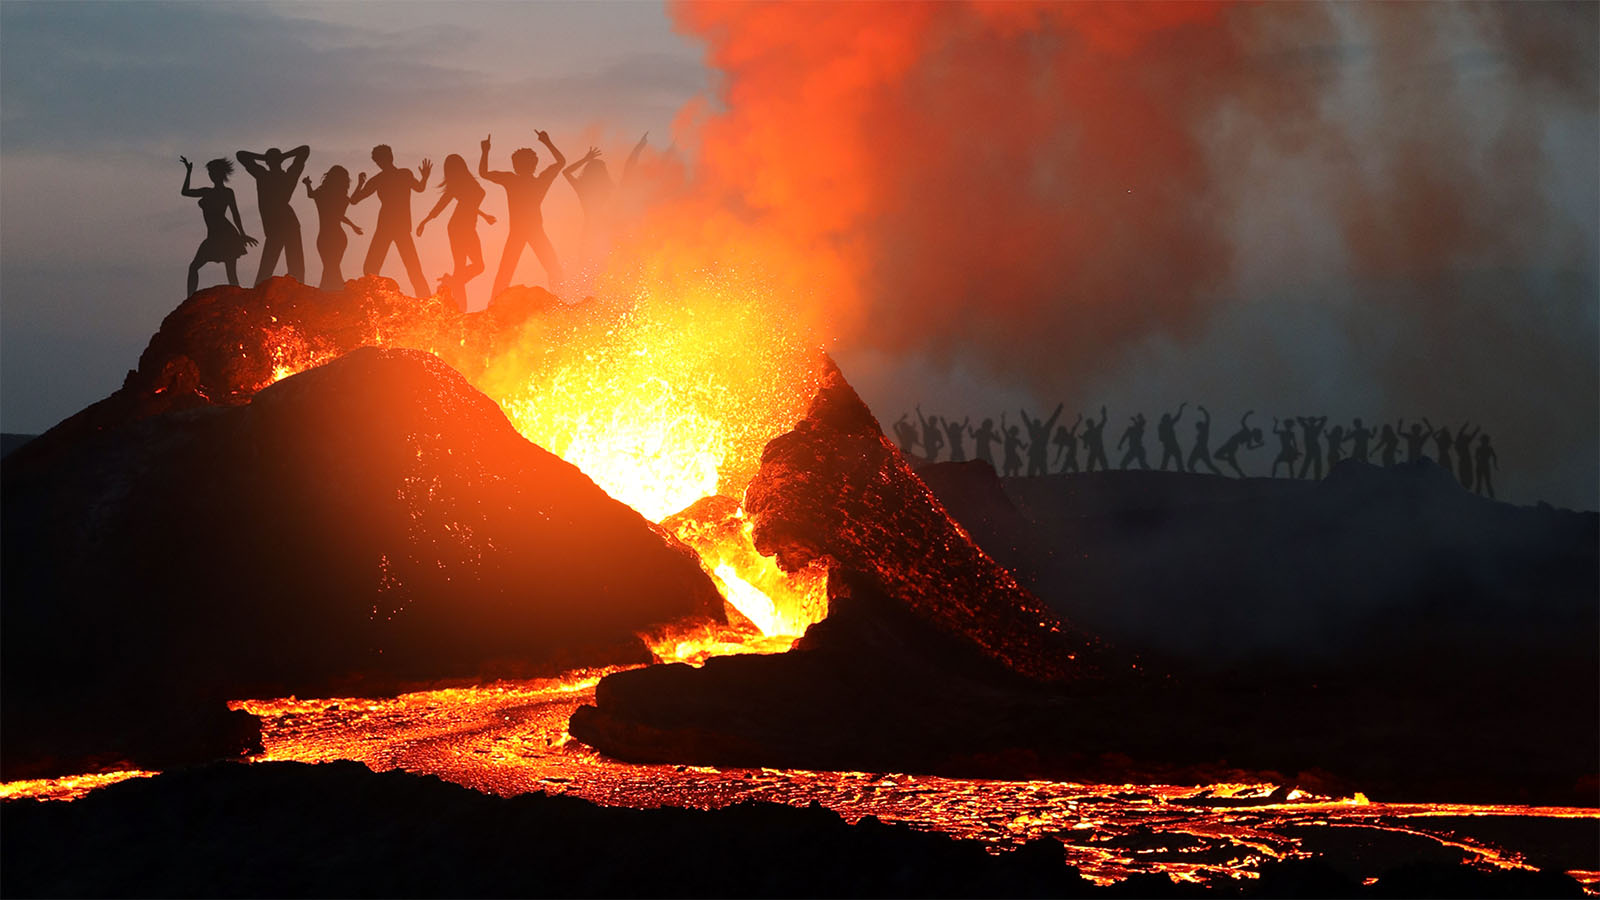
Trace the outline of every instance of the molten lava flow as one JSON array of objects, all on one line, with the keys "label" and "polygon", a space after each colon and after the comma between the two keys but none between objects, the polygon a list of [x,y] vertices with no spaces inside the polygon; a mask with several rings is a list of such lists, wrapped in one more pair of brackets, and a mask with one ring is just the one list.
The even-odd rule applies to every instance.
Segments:
[{"label": "molten lava flow", "polygon": [[123,770],[110,772],[85,774],[49,778],[22,780],[0,783],[0,800],[23,799],[54,800],[75,800],[99,788],[130,779],[151,777],[159,773],[143,770]]}]

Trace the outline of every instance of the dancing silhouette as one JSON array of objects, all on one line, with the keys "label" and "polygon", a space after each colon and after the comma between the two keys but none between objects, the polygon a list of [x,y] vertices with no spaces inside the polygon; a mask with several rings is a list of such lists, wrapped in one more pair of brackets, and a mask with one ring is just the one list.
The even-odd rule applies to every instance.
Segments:
[{"label": "dancing silhouette", "polygon": [[1439,465],[1452,474],[1456,474],[1456,469],[1452,466],[1450,454],[1454,444],[1454,437],[1447,427],[1442,427],[1432,434],[1436,445],[1437,461]]},{"label": "dancing silhouette", "polygon": [[357,186],[350,202],[357,205],[374,193],[378,195],[380,207],[377,223],[363,267],[364,275],[378,275],[391,246],[397,250],[412,285],[415,297],[424,298],[430,296],[427,280],[423,273],[412,236],[411,225],[411,193],[424,191],[433,165],[429,159],[423,159],[415,178],[409,169],[401,169],[394,166],[392,149],[387,145],[377,145],[370,154],[379,171],[369,181],[365,172],[359,173]]},{"label": "dancing silhouette", "polygon": [[1000,434],[996,429],[992,418],[985,418],[977,431],[973,433],[975,452],[975,458],[987,463],[998,472],[999,468],[996,464],[993,456],[992,445],[1001,438]]},{"label": "dancing silhouette", "polygon": [[1230,465],[1240,478],[1246,477],[1237,460],[1237,454],[1240,449],[1258,449],[1263,443],[1260,429],[1253,429],[1248,426],[1248,421],[1254,410],[1246,412],[1242,417],[1240,429],[1228,438],[1214,454],[1215,458],[1223,461]]},{"label": "dancing silhouette", "polygon": [[1141,413],[1134,416],[1125,430],[1117,446],[1119,450],[1126,444],[1127,450],[1120,463],[1120,468],[1124,470],[1128,469],[1131,462],[1137,461],[1142,469],[1146,470],[1150,468],[1147,461],[1143,444],[1144,429],[1148,421]]},{"label": "dancing silhouette", "polygon": [[[193,164],[185,157],[179,156],[186,172],[181,194],[186,197],[196,197],[207,228],[206,238],[201,242],[188,269],[187,294],[192,296],[197,291],[199,269],[206,263],[219,262],[224,264],[229,283],[238,287],[237,261],[257,239],[244,234],[233,190],[225,186],[233,170],[232,162],[224,158],[213,159],[205,166],[213,184],[208,188],[192,188],[191,183]],[[234,220],[230,223],[226,217],[231,211]]]},{"label": "dancing silhouette", "polygon": [[1059,403],[1048,420],[1033,419],[1029,417],[1025,410],[1018,410],[1028,431],[1028,477],[1048,475],[1048,454],[1051,432],[1063,410],[1065,403]]},{"label": "dancing silhouette", "polygon": [[1342,425],[1336,425],[1329,429],[1327,436],[1328,448],[1327,462],[1330,470],[1343,458],[1343,445],[1346,439],[1345,430]]},{"label": "dancing silhouette", "polygon": [[1474,466],[1475,478],[1474,490],[1480,494],[1486,494],[1490,499],[1494,499],[1495,495],[1492,483],[1491,470],[1499,468],[1497,456],[1491,445],[1489,436],[1485,434],[1478,437],[1478,443],[1475,453],[1475,462]]},{"label": "dancing silhouette", "polygon": [[509,286],[524,248],[531,248],[545,272],[552,292],[556,291],[563,280],[563,272],[556,254],[544,230],[542,216],[542,203],[552,183],[567,161],[544,131],[537,131],[537,139],[550,151],[554,162],[542,172],[538,172],[538,155],[532,148],[520,148],[511,154],[512,172],[492,171],[488,166],[492,135],[482,140],[478,176],[504,187],[507,196],[509,233],[499,262],[491,294],[491,302]]},{"label": "dancing silhouette", "polygon": [[[308,145],[302,145],[284,153],[275,146],[260,154],[241,150],[235,156],[256,182],[259,212],[263,227],[262,255],[255,283],[257,287],[271,276],[281,254],[285,257],[286,274],[298,281],[305,283],[305,267],[300,223],[290,204],[295,189],[310,153]],[[285,159],[290,163],[287,169],[281,167]]]},{"label": "dancing silhouette", "polygon": [[923,417],[919,405],[914,408],[922,429],[922,443],[925,451],[925,458],[931,462],[935,460],[944,442],[943,430],[940,425],[938,416]]},{"label": "dancing silhouette", "polygon": [[1063,425],[1057,426],[1053,443],[1059,448],[1057,459],[1058,473],[1078,472],[1077,451],[1078,438],[1077,430],[1083,421],[1084,416],[1080,413],[1070,429]]},{"label": "dancing silhouette", "polygon": [[1352,427],[1346,435],[1351,444],[1351,458],[1362,463],[1367,463],[1369,459],[1369,442],[1376,432],[1363,426],[1362,419],[1358,417],[1354,419]]},{"label": "dancing silhouette", "polygon": [[325,291],[341,290],[345,281],[342,271],[342,259],[349,242],[342,228],[347,224],[355,234],[361,235],[363,231],[346,216],[350,200],[351,181],[348,171],[342,166],[334,165],[325,172],[320,186],[314,188],[310,177],[303,179],[308,197],[313,200],[318,212],[319,228],[316,245],[322,265],[322,277],[318,286]]},{"label": "dancing silhouette", "polygon": [[601,151],[593,146],[581,159],[563,169],[562,173],[579,198],[584,217],[580,242],[582,256],[589,261],[597,258],[608,241],[615,217],[616,195],[629,180],[638,158],[647,143],[648,131],[634,147],[625,164],[619,181],[613,182],[605,162],[600,159]]},{"label": "dancing silhouette", "polygon": [[1025,445],[1019,435],[1019,425],[1005,425],[1005,414],[1002,412],[1001,426],[1004,432],[1004,469],[1003,473],[1005,477],[1016,477],[1020,475],[1022,464],[1020,453]]},{"label": "dancing silhouette", "polygon": [[466,284],[484,271],[483,253],[477,231],[477,220],[480,216],[492,225],[496,220],[480,209],[485,193],[484,189],[472,176],[463,157],[458,154],[451,154],[446,157],[442,170],[441,197],[416,228],[416,235],[420,238],[427,223],[440,214],[451,201],[455,202],[456,207],[447,225],[447,232],[452,254],[454,270],[440,279],[440,287],[447,288],[462,313],[468,311]]},{"label": "dancing silhouette", "polygon": [[1176,424],[1182,417],[1187,402],[1182,402],[1176,414],[1163,414],[1158,423],[1157,435],[1163,451],[1162,459],[1159,469],[1165,471],[1169,458],[1173,463],[1177,472],[1185,471],[1182,450],[1176,435]]},{"label": "dancing silhouette", "polygon": [[1084,469],[1086,473],[1095,471],[1097,460],[1101,471],[1109,469],[1103,438],[1103,432],[1108,420],[1108,414],[1105,406],[1102,406],[1100,419],[1097,424],[1093,418],[1086,420],[1082,440],[1087,451],[1087,457]]},{"label": "dancing silhouette", "polygon": [[1284,420],[1281,425],[1278,419],[1274,417],[1273,433],[1278,436],[1280,443],[1280,450],[1273,463],[1270,473],[1270,477],[1277,477],[1277,469],[1280,464],[1286,465],[1288,477],[1295,478],[1295,463],[1300,456],[1292,419]]},{"label": "dancing silhouette", "polygon": [[955,423],[949,417],[945,417],[943,425],[950,444],[950,461],[955,462],[965,462],[966,458],[963,442],[963,433],[972,433],[969,425],[970,417],[965,417],[961,423]]},{"label": "dancing silhouette", "polygon": [[1212,460],[1209,445],[1209,432],[1211,425],[1211,417],[1207,409],[1203,406],[1197,406],[1198,411],[1203,418],[1197,419],[1195,426],[1195,441],[1188,460],[1187,468],[1188,472],[1194,472],[1199,465],[1203,465],[1211,470],[1212,474],[1222,475]]},{"label": "dancing silhouette", "polygon": [[[1395,465],[1400,437],[1395,428],[1386,422],[1382,427],[1378,443],[1381,464],[1388,467]],[[1403,419],[1399,423],[1403,428]]]},{"label": "dancing silhouette", "polygon": [[1464,421],[1457,431],[1455,441],[1456,456],[1461,483],[1470,491],[1474,486],[1474,472],[1472,456],[1472,443],[1481,431],[1482,427],[1468,431],[1469,422]]},{"label": "dancing silhouette", "polygon": [[893,425],[897,437],[897,441],[903,453],[907,455],[911,454],[918,441],[916,434],[916,426],[909,422],[908,413],[903,412],[901,416]]},{"label": "dancing silhouette", "polygon": [[1320,417],[1296,417],[1304,433],[1304,460],[1298,477],[1305,478],[1314,468],[1315,472],[1314,478],[1320,480],[1323,476],[1323,456],[1321,446],[1322,430],[1326,424],[1327,416]]},{"label": "dancing silhouette", "polygon": [[1404,427],[1404,420],[1400,419],[1399,425],[1407,443],[1407,463],[1414,463],[1423,458],[1423,449],[1426,441],[1432,433],[1431,425],[1427,425],[1427,420],[1423,419],[1423,424],[1414,423],[1408,432]]}]

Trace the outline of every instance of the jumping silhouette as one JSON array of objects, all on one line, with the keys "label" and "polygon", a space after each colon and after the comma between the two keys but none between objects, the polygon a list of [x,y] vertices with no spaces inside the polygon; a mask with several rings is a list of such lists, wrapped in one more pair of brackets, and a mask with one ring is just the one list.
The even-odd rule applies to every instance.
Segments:
[{"label": "jumping silhouette", "polygon": [[1320,480],[1323,476],[1323,456],[1321,448],[1321,435],[1328,418],[1324,417],[1296,417],[1304,433],[1304,460],[1298,477],[1305,478],[1308,473],[1315,469],[1315,479]]},{"label": "jumping silhouette", "polygon": [[1018,410],[1028,431],[1028,477],[1048,475],[1048,452],[1051,433],[1064,407],[1064,403],[1059,403],[1047,421],[1029,417],[1025,410]]},{"label": "jumping silhouette", "polygon": [[1211,424],[1211,417],[1207,409],[1202,405],[1197,408],[1202,417],[1195,422],[1195,442],[1190,454],[1187,466],[1188,471],[1194,472],[1198,465],[1202,464],[1218,476],[1222,474],[1212,461],[1209,445],[1209,431]]},{"label": "jumping silhouette", "polygon": [[1214,454],[1215,458],[1223,461],[1230,465],[1240,478],[1246,477],[1237,460],[1237,452],[1241,449],[1256,449],[1263,445],[1260,429],[1253,429],[1248,426],[1248,421],[1254,410],[1245,413],[1241,418],[1240,429],[1228,438]]},{"label": "jumping silhouette", "polygon": [[1281,425],[1278,419],[1274,417],[1273,433],[1278,436],[1280,443],[1280,450],[1272,465],[1270,477],[1277,477],[1276,473],[1280,464],[1286,465],[1288,477],[1295,478],[1295,463],[1300,456],[1292,419],[1284,420]]},{"label": "jumping silhouette", "polygon": [[358,183],[350,202],[357,205],[375,192],[379,197],[380,209],[371,244],[363,265],[364,274],[371,275],[379,274],[391,245],[397,250],[412,285],[415,297],[424,298],[430,296],[427,280],[423,273],[412,236],[411,193],[425,190],[432,167],[431,161],[424,158],[415,177],[409,169],[401,169],[394,166],[392,149],[387,145],[377,145],[370,156],[380,171],[369,180],[364,172],[358,176]]},{"label": "jumping silhouette", "polygon": [[[240,149],[235,156],[257,183],[258,207],[263,227],[263,244],[260,264],[255,282],[258,286],[271,276],[281,254],[285,257],[286,274],[298,281],[305,283],[305,268],[300,223],[290,204],[295,188],[299,181],[310,151],[306,144],[284,153],[275,146],[260,154]],[[289,161],[288,169],[280,168],[285,160]]]},{"label": "jumping silhouette", "polygon": [[1438,464],[1453,475],[1456,471],[1451,464],[1450,454],[1454,444],[1454,437],[1447,427],[1442,427],[1431,435],[1435,441]]},{"label": "jumping silhouette", "polygon": [[1020,451],[1025,445],[1019,435],[1019,425],[1005,425],[1005,414],[1002,413],[1001,426],[1004,432],[1004,469],[1003,473],[1005,477],[1016,477],[1020,475],[1022,464]]},{"label": "jumping silhouette", "polygon": [[648,131],[634,147],[625,164],[619,181],[613,182],[599,149],[594,147],[577,161],[562,170],[562,174],[578,195],[584,215],[580,245],[582,257],[589,262],[597,259],[609,242],[610,233],[615,223],[616,195],[629,180],[638,158],[647,143]]},{"label": "jumping silhouette", "polygon": [[925,452],[925,458],[931,462],[935,460],[944,442],[943,430],[940,425],[938,416],[923,417],[919,405],[914,408],[922,429],[922,441]]},{"label": "jumping silhouette", "polygon": [[1431,426],[1426,424],[1427,420],[1423,419],[1423,424],[1414,423],[1408,432],[1404,427],[1404,420],[1400,419],[1399,425],[1407,443],[1407,463],[1414,463],[1423,458],[1423,450],[1425,442],[1431,434],[1432,430]]},{"label": "jumping silhouette", "polygon": [[1481,431],[1482,427],[1468,431],[1468,422],[1464,421],[1457,431],[1455,441],[1456,456],[1461,483],[1470,491],[1474,484],[1474,475],[1472,455],[1472,443]]},{"label": "jumping silhouette", "polygon": [[1068,472],[1076,473],[1078,469],[1077,454],[1077,430],[1083,421],[1084,416],[1080,413],[1070,429],[1065,426],[1058,426],[1056,430],[1053,443],[1059,448],[1057,459],[1058,472],[1064,474]]},{"label": "jumping silhouette", "polygon": [[1146,420],[1142,413],[1134,415],[1116,447],[1120,449],[1126,444],[1127,450],[1120,463],[1119,468],[1126,470],[1132,462],[1137,461],[1142,469],[1148,470],[1149,468],[1142,442]]},{"label": "jumping silhouette", "polygon": [[963,433],[972,433],[969,425],[970,417],[965,417],[961,423],[956,423],[947,416],[943,423],[950,444],[950,461],[955,462],[966,462],[966,456],[963,444]]},{"label": "jumping silhouette", "polygon": [[1094,471],[1097,460],[1101,471],[1106,471],[1109,467],[1103,440],[1103,432],[1108,420],[1108,414],[1105,406],[1102,406],[1100,419],[1097,424],[1092,418],[1085,421],[1082,440],[1087,451],[1087,457],[1084,469],[1085,473]]},{"label": "jumping silhouette", "polygon": [[[1396,429],[1386,422],[1382,427],[1378,443],[1381,463],[1386,467],[1395,466],[1399,439]],[[1403,420],[1399,420],[1402,427],[1403,427]]]},{"label": "jumping silhouette", "polygon": [[[257,244],[256,239],[244,234],[234,194],[225,184],[234,169],[232,163],[224,158],[214,159],[205,165],[213,186],[209,188],[192,188],[191,183],[193,164],[185,157],[179,156],[186,172],[181,194],[187,197],[198,197],[208,235],[200,244],[188,269],[187,294],[192,296],[197,290],[199,269],[206,263],[219,262],[224,264],[229,283],[238,287],[237,260],[246,253],[247,247]],[[226,217],[230,211],[234,220],[230,223]]]},{"label": "jumping silhouette", "polygon": [[342,230],[347,224],[355,234],[361,235],[363,231],[345,216],[350,202],[350,175],[344,167],[336,165],[329,168],[324,175],[320,186],[314,188],[311,178],[302,179],[308,196],[315,204],[318,212],[319,228],[316,245],[322,265],[322,277],[319,285],[323,290],[336,291],[342,289],[345,281],[342,271],[342,260],[349,241]]},{"label": "jumping silhouette", "polygon": [[1493,500],[1495,496],[1492,484],[1491,469],[1498,469],[1498,462],[1497,455],[1491,445],[1489,436],[1485,434],[1478,438],[1478,443],[1475,453],[1475,462],[1474,466],[1475,478],[1474,490],[1480,494],[1485,494]]},{"label": "jumping silhouette", "polygon": [[1343,445],[1346,439],[1345,430],[1342,425],[1335,425],[1327,433],[1328,451],[1327,461],[1330,471],[1343,457]]},{"label": "jumping silhouette", "polygon": [[1175,469],[1182,473],[1185,469],[1182,451],[1177,439],[1175,428],[1177,423],[1182,417],[1186,402],[1182,402],[1176,414],[1163,414],[1158,423],[1158,440],[1163,450],[1163,456],[1159,469],[1165,471],[1169,459],[1173,462]]},{"label": "jumping silhouette", "polygon": [[538,172],[538,155],[532,148],[520,148],[511,155],[513,172],[490,171],[488,164],[491,141],[487,136],[482,142],[478,176],[504,187],[507,196],[509,232],[498,266],[491,294],[491,302],[508,288],[524,248],[531,248],[546,273],[551,292],[557,291],[563,279],[563,273],[555,251],[544,231],[541,205],[552,183],[567,161],[553,144],[545,131],[537,131],[537,139],[550,151],[554,162],[542,172]]},{"label": "jumping silhouette", "polygon": [[999,468],[996,464],[993,456],[992,445],[1000,439],[1001,435],[996,429],[992,418],[985,418],[977,431],[973,433],[975,449],[975,458],[987,463],[998,472]]},{"label": "jumping silhouette", "polygon": [[1351,458],[1362,463],[1367,463],[1369,459],[1369,442],[1376,432],[1363,426],[1362,419],[1358,418],[1354,419],[1352,427],[1347,433],[1347,437],[1351,444]]},{"label": "jumping silhouette", "polygon": [[466,283],[484,271],[483,253],[477,231],[477,220],[480,216],[492,225],[496,219],[480,210],[486,191],[472,176],[462,156],[450,153],[443,164],[439,201],[416,227],[416,235],[420,238],[427,223],[439,215],[451,201],[457,205],[446,227],[455,269],[440,279],[440,288],[447,288],[461,312],[468,311]]},{"label": "jumping silhouette", "polygon": [[916,426],[909,422],[909,414],[903,412],[901,417],[893,424],[899,446],[904,454],[910,455],[918,442],[916,434]]}]

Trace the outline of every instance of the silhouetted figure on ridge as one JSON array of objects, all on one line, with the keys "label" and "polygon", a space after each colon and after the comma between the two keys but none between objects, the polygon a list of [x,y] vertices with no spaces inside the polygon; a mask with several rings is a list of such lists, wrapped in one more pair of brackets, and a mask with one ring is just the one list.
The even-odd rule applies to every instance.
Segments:
[{"label": "silhouetted figure on ridge", "polygon": [[1159,469],[1165,471],[1169,458],[1177,471],[1183,472],[1185,468],[1181,447],[1178,442],[1175,429],[1177,422],[1181,420],[1187,401],[1181,403],[1176,414],[1163,414],[1158,423],[1158,440],[1164,450]]},{"label": "silhouetted figure on ridge", "polygon": [[1498,462],[1497,455],[1491,445],[1489,436],[1485,434],[1478,438],[1478,443],[1475,453],[1475,462],[1474,466],[1475,482],[1474,489],[1476,493],[1487,496],[1491,499],[1495,498],[1492,482],[1491,469],[1498,469]]},{"label": "silhouetted figure on ridge", "polygon": [[1019,425],[1005,425],[1005,414],[1002,413],[1001,426],[1004,432],[1004,476],[1009,478],[1020,476],[1022,465],[1020,451],[1026,446],[1019,435]]},{"label": "silhouetted figure on ridge", "polygon": [[1134,415],[1117,446],[1118,450],[1127,445],[1127,450],[1120,463],[1120,469],[1125,470],[1129,468],[1130,463],[1137,461],[1142,469],[1146,470],[1150,468],[1147,461],[1143,444],[1144,429],[1148,421],[1140,414]]},{"label": "silhouetted figure on ridge", "polygon": [[507,195],[509,232],[498,266],[491,294],[491,302],[509,286],[524,247],[532,249],[546,273],[551,291],[555,293],[563,280],[562,267],[543,227],[541,202],[567,161],[544,131],[537,131],[537,138],[550,151],[554,162],[542,172],[538,172],[538,155],[532,148],[520,148],[511,155],[513,172],[490,171],[487,163],[492,142],[488,136],[482,141],[478,176],[504,187]]},{"label": "silhouetted figure on ridge", "polygon": [[1215,453],[1215,458],[1229,464],[1241,479],[1246,477],[1237,461],[1237,454],[1240,449],[1258,449],[1263,443],[1260,429],[1253,429],[1248,426],[1248,420],[1253,411],[1247,411],[1242,417],[1240,429],[1228,438]]},{"label": "silhouetted figure on ridge", "polygon": [[322,277],[318,286],[325,291],[341,290],[345,282],[342,270],[342,260],[349,242],[343,230],[347,224],[355,234],[361,235],[363,231],[346,216],[350,200],[351,181],[348,171],[337,164],[327,170],[319,187],[314,187],[310,177],[303,179],[308,197],[313,200],[318,212],[319,228],[316,245],[322,265]]},{"label": "silhouetted figure on ridge", "polygon": [[461,312],[468,312],[466,283],[483,272],[485,268],[481,246],[477,231],[477,220],[480,216],[492,225],[496,219],[480,210],[486,192],[467,168],[464,158],[457,154],[449,154],[443,165],[439,201],[416,227],[416,235],[420,238],[427,223],[440,214],[452,200],[457,205],[446,227],[452,254],[454,270],[440,279],[441,288],[448,286],[451,295]]},{"label": "silhouetted figure on ridge", "polygon": [[1070,472],[1076,473],[1078,469],[1077,454],[1077,430],[1084,418],[1080,412],[1070,429],[1063,425],[1057,427],[1053,442],[1058,449],[1057,464],[1058,472],[1064,474]]},{"label": "silhouetted figure on ridge", "polygon": [[415,178],[409,169],[401,169],[394,166],[392,149],[387,145],[378,145],[371,151],[371,158],[380,170],[369,180],[364,172],[358,176],[358,183],[350,202],[357,205],[374,193],[378,195],[380,206],[378,219],[363,267],[364,275],[379,275],[391,245],[397,250],[417,298],[428,298],[431,294],[427,280],[423,273],[412,236],[411,193],[425,190],[432,167],[430,159],[423,159]]},{"label": "silhouetted figure on ridge", "polygon": [[[1399,435],[1394,427],[1386,422],[1382,427],[1377,447],[1380,452],[1380,459],[1383,466],[1392,468],[1396,463],[1396,457],[1398,449]],[[1403,427],[1403,419],[1399,422]]]},{"label": "silhouetted figure on ridge", "polygon": [[1321,447],[1322,431],[1327,421],[1327,416],[1321,417],[1298,417],[1297,420],[1303,430],[1304,438],[1304,459],[1299,476],[1303,478],[1315,468],[1315,479],[1320,480],[1323,476],[1323,456]]},{"label": "silhouetted figure on ridge", "polygon": [[1469,422],[1464,421],[1457,431],[1455,441],[1456,457],[1459,469],[1460,479],[1463,485],[1470,491],[1474,485],[1474,473],[1472,455],[1472,443],[1481,431],[1482,427],[1468,431]]},{"label": "silhouetted figure on ridge", "polygon": [[647,144],[648,131],[634,147],[625,164],[619,181],[613,182],[599,149],[592,146],[588,153],[561,171],[578,196],[584,215],[581,237],[581,258],[588,262],[595,262],[609,244],[610,235],[615,223],[616,195],[630,180],[639,155]]},{"label": "silhouetted figure on ridge", "polygon": [[1423,420],[1423,424],[1414,423],[1408,432],[1404,427],[1404,420],[1400,419],[1399,425],[1407,443],[1407,463],[1414,463],[1423,458],[1423,451],[1425,443],[1433,431],[1430,425],[1426,425],[1426,419]]},{"label": "silhouetted figure on ridge", "polygon": [[1280,450],[1272,465],[1270,477],[1276,477],[1277,470],[1280,463],[1286,465],[1288,478],[1295,478],[1295,463],[1300,456],[1292,418],[1285,420],[1280,424],[1280,420],[1274,417],[1273,433],[1280,439]]},{"label": "silhouetted figure on ridge", "polygon": [[1207,409],[1202,405],[1197,407],[1199,413],[1203,418],[1197,419],[1195,426],[1195,441],[1188,460],[1187,469],[1192,473],[1202,464],[1217,476],[1222,474],[1212,461],[1209,445],[1209,432],[1211,425],[1211,417]]},{"label": "silhouetted figure on ridge", "polygon": [[914,448],[918,443],[916,426],[909,422],[908,413],[903,412],[901,417],[893,424],[899,446],[904,454],[911,455]]},{"label": "silhouetted figure on ridge", "polygon": [[925,458],[931,462],[935,460],[944,442],[943,430],[938,416],[924,417],[920,411],[920,404],[914,408],[922,429],[922,442],[925,452]]},{"label": "silhouetted figure on ridge", "polygon": [[1362,463],[1369,463],[1369,442],[1376,432],[1363,426],[1362,418],[1354,418],[1352,427],[1346,435],[1351,443],[1351,458]]},{"label": "silhouetted figure on ridge", "polygon": [[[285,153],[274,147],[261,154],[241,150],[236,153],[236,158],[256,181],[258,196],[258,208],[263,226],[262,255],[255,283],[257,287],[271,276],[281,253],[285,258],[286,274],[300,283],[305,283],[305,268],[300,223],[291,206],[291,200],[310,153],[308,145],[302,145]],[[289,163],[287,169],[280,167],[286,159]]]},{"label": "silhouetted figure on ridge", "polygon": [[1047,420],[1034,419],[1029,417],[1025,410],[1018,410],[1028,430],[1028,477],[1048,475],[1048,452],[1051,433],[1064,407],[1064,403],[1059,403]]},{"label": "silhouetted figure on ridge", "polygon": [[1328,450],[1327,461],[1330,471],[1343,457],[1343,446],[1346,439],[1345,430],[1342,425],[1334,425],[1327,433]]},{"label": "silhouetted figure on ridge", "polygon": [[1086,473],[1095,471],[1097,461],[1101,471],[1109,470],[1109,466],[1103,440],[1103,433],[1108,420],[1108,414],[1105,406],[1101,407],[1101,416],[1098,423],[1092,418],[1085,420],[1082,440],[1087,451],[1087,457],[1084,470]]},{"label": "silhouetted figure on ridge", "polygon": [[1442,427],[1435,431],[1432,435],[1436,445],[1437,461],[1440,466],[1452,474],[1456,474],[1456,470],[1452,465],[1450,456],[1454,443],[1454,437],[1447,427]]},{"label": "silhouetted figure on ridge", "polygon": [[965,417],[961,423],[956,423],[948,417],[944,417],[944,429],[948,438],[950,449],[950,462],[966,462],[966,456],[963,441],[963,433],[972,433],[969,425],[970,417]]},{"label": "silhouetted figure on ridge", "polygon": [[[187,293],[190,297],[197,291],[199,270],[205,263],[218,262],[224,264],[229,283],[238,287],[237,261],[257,239],[244,234],[234,194],[225,184],[234,169],[232,163],[224,158],[214,159],[205,165],[213,185],[208,188],[192,188],[191,183],[193,164],[185,157],[179,156],[186,172],[181,194],[186,197],[196,197],[207,228],[207,235],[200,244],[188,269]],[[226,217],[231,211],[234,220],[230,223]]]},{"label": "silhouetted figure on ridge", "polygon": [[985,418],[977,431],[973,433],[975,452],[975,458],[987,463],[998,473],[1001,469],[995,462],[992,448],[993,444],[1001,439],[1000,432],[996,430],[993,418]]}]

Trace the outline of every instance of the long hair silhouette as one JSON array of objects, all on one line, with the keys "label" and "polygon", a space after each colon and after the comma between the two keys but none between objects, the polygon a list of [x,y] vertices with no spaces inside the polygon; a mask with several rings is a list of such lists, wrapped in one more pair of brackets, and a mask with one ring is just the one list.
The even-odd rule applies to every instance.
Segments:
[{"label": "long hair silhouette", "polygon": [[439,201],[415,229],[420,238],[426,225],[450,203],[455,202],[456,206],[447,226],[454,266],[453,271],[439,280],[441,288],[448,288],[459,309],[464,313],[468,309],[466,283],[484,271],[483,253],[477,231],[477,219],[481,216],[491,224],[496,220],[480,210],[486,192],[470,172],[463,157],[458,154],[450,154],[443,162]]},{"label": "long hair silhouette", "polygon": [[[186,172],[181,194],[187,197],[197,197],[207,229],[207,235],[198,247],[188,270],[187,293],[192,296],[197,290],[199,269],[206,263],[219,262],[223,264],[230,284],[238,287],[237,260],[245,254],[248,247],[257,244],[256,239],[244,233],[234,193],[225,185],[233,170],[233,163],[225,158],[213,159],[205,166],[213,184],[208,188],[194,188],[191,184],[193,164],[185,157],[179,156]],[[232,223],[227,217],[230,212],[232,216]]]},{"label": "long hair silhouette", "polygon": [[347,224],[357,236],[364,232],[346,216],[350,202],[351,179],[347,169],[335,164],[325,172],[320,185],[314,188],[310,178],[304,179],[307,194],[314,202],[318,211],[319,227],[316,245],[322,264],[322,275],[319,285],[323,290],[334,291],[342,288],[345,280],[342,271],[342,260],[349,242],[343,230]]}]

